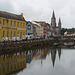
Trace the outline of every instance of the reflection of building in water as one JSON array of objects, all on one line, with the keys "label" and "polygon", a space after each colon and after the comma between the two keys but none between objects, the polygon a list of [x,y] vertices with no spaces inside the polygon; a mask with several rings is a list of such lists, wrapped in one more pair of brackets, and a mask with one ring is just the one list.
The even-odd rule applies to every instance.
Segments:
[{"label": "reflection of building in water", "polygon": [[56,49],[52,49],[51,52],[51,57],[53,65],[53,67],[54,67],[56,56]]},{"label": "reflection of building in water", "polygon": [[33,60],[37,60],[41,58],[41,50],[37,50],[33,53],[35,53],[33,57]]},{"label": "reflection of building in water", "polygon": [[21,52],[23,53],[16,53],[12,55],[13,54],[7,55],[1,55],[0,58],[0,75],[6,75],[7,74],[8,75],[9,72],[10,74],[14,72],[16,73],[26,67],[26,56],[25,52]]},{"label": "reflection of building in water", "polygon": [[[56,49],[52,49],[51,52],[51,57],[53,65],[53,68],[55,63],[56,57],[56,52],[57,50]],[[61,48],[58,48],[58,52],[59,58],[60,60],[61,54]]]},{"label": "reflection of building in water", "polygon": [[58,52],[59,58],[60,60],[61,54],[61,48],[58,48]]},{"label": "reflection of building in water", "polygon": [[41,50],[41,49],[37,51],[36,50],[35,56],[34,54],[33,60],[42,59],[46,59],[46,56],[48,53],[46,49],[45,50]]},{"label": "reflection of building in water", "polygon": [[[19,52],[14,54],[6,55],[1,55],[0,58],[0,75],[6,75],[7,74],[8,75],[8,73],[12,74],[10,73],[16,73],[25,68],[26,67],[26,63],[31,63],[32,60],[42,59],[41,60],[41,66],[43,62],[42,61],[44,59],[46,59],[46,57],[49,51],[50,54],[51,52],[51,57],[53,65],[54,68],[54,65],[56,57],[56,49],[51,49],[53,50],[48,49],[44,49],[44,50],[39,49],[37,50],[29,51],[23,52]],[[58,52],[59,58],[60,60],[61,54],[61,48],[57,48],[59,49],[57,50]]]},{"label": "reflection of building in water", "polygon": [[26,56],[26,63],[30,63],[32,60],[33,56],[33,52],[32,51],[28,51],[27,55]]}]

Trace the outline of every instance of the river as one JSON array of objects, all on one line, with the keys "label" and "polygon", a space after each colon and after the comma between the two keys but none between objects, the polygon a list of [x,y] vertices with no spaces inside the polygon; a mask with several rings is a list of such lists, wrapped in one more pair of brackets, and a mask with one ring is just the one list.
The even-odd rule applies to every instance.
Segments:
[{"label": "river", "polygon": [[64,48],[66,49],[60,48],[45,48],[41,49],[31,50],[27,51],[29,50],[26,51],[14,53],[6,54],[8,53],[2,54],[0,56],[0,75],[10,75],[8,74],[13,75],[75,75],[75,49],[68,49]]}]

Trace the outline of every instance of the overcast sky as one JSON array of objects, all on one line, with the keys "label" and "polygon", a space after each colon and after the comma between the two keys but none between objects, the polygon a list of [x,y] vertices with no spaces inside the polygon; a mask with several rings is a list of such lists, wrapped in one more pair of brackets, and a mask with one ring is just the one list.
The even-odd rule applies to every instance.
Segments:
[{"label": "overcast sky", "polygon": [[1,11],[5,11],[10,12],[15,14],[19,14],[23,13],[24,16],[27,21],[33,21],[31,20],[41,21],[45,21],[50,24],[51,23],[51,19],[53,10],[54,10],[56,18],[56,21],[58,25],[59,16],[61,18],[62,26],[62,27],[69,28],[73,28],[74,27],[75,29],[75,0],[0,0],[0,9]]}]

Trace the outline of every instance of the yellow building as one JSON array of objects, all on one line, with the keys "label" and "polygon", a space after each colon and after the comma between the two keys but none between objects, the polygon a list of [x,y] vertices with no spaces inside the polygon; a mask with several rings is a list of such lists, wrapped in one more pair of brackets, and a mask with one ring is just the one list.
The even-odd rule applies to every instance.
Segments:
[{"label": "yellow building", "polygon": [[14,37],[18,37],[22,38],[23,35],[26,35],[26,22],[23,16],[23,13],[21,13],[21,15],[14,14],[2,11],[0,11],[0,40],[2,40],[4,36],[5,37],[11,38]]}]

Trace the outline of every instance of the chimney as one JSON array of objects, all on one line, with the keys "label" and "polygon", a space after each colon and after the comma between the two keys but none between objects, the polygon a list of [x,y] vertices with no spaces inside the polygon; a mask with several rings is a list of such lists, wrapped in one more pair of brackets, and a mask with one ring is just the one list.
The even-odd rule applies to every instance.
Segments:
[{"label": "chimney", "polygon": [[21,13],[21,17],[23,20],[23,13]]}]

